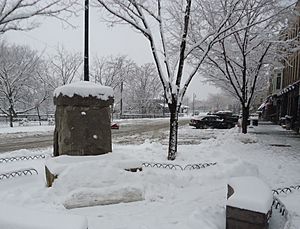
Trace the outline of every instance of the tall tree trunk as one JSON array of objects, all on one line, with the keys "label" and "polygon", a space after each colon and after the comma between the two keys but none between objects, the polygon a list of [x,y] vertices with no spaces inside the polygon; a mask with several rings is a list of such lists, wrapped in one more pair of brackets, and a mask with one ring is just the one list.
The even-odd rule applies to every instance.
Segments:
[{"label": "tall tree trunk", "polygon": [[13,109],[11,106],[8,110],[9,112],[9,117],[10,127],[13,127],[13,118],[14,114]]},{"label": "tall tree trunk", "polygon": [[169,105],[170,115],[170,125],[169,140],[168,159],[169,160],[175,160],[177,152],[177,147],[178,129],[178,110],[176,104],[178,103],[174,102],[171,104],[167,104]]},{"label": "tall tree trunk", "polygon": [[242,133],[246,134],[247,132],[247,127],[249,115],[249,106],[243,106],[242,109]]},{"label": "tall tree trunk", "polygon": [[41,127],[41,118],[39,110],[39,107],[37,105],[36,110],[37,108],[37,112],[39,124]]}]

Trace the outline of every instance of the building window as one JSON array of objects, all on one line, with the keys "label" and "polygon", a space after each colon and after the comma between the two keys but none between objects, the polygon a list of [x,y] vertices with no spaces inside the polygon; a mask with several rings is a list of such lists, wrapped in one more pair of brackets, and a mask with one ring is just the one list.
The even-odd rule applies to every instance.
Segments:
[{"label": "building window", "polygon": [[277,74],[276,83],[276,90],[279,89],[281,89],[281,74]]}]

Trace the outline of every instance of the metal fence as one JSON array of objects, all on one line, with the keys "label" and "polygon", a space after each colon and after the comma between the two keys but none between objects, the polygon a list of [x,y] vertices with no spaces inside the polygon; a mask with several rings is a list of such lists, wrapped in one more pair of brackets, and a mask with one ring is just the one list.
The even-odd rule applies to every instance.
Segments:
[{"label": "metal fence", "polygon": [[280,188],[277,189],[273,190],[272,189],[273,195],[277,194],[275,195],[283,194],[281,193],[286,194],[290,193],[294,190],[300,190],[300,185],[297,185],[288,187]]},{"label": "metal fence", "polygon": [[300,185],[296,185],[292,186],[286,187],[274,189],[272,190],[273,194],[273,205],[272,203],[273,210],[275,210],[279,211],[279,212],[284,219],[285,220],[284,229],[286,229],[290,228],[290,223],[291,225],[292,218],[287,209],[285,205],[280,200],[277,196],[277,195],[284,194],[289,194],[296,190],[300,190]]},{"label": "metal fence", "polygon": [[39,159],[44,159],[51,156],[52,155],[46,155],[42,154],[40,155],[36,155],[20,156],[10,157],[4,158],[0,158],[0,164],[2,163],[6,163],[18,161],[23,161]]},{"label": "metal fence", "polygon": [[182,170],[180,171],[189,170],[196,170],[204,168],[211,166],[213,166],[217,164],[216,162],[212,163],[205,163],[193,164],[189,164],[184,166],[176,164],[158,163],[145,162],[141,164],[143,167],[158,168],[174,170]]},{"label": "metal fence", "polygon": [[36,175],[38,174],[37,170],[33,168],[27,168],[29,169],[25,169],[14,171],[9,172],[1,174],[0,175],[0,181],[5,179],[9,179],[17,177],[33,175],[35,174]]}]

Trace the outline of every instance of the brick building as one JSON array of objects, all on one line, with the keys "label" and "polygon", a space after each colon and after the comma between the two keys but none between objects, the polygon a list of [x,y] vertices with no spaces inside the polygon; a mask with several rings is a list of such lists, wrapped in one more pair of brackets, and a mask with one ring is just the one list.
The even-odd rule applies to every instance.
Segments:
[{"label": "brick building", "polygon": [[[267,99],[265,106],[265,115],[268,119],[277,123],[281,122],[285,123],[287,128],[292,128],[299,132],[300,118],[300,92],[299,88],[300,82],[300,48],[295,47],[291,54],[287,57],[287,61],[283,63],[279,66],[273,69],[272,77],[270,83],[270,90],[269,88],[270,95]],[[299,17],[299,13],[296,17],[291,20],[285,34],[284,39],[299,39],[300,15]],[[295,9],[300,13],[300,0],[298,0]]]}]

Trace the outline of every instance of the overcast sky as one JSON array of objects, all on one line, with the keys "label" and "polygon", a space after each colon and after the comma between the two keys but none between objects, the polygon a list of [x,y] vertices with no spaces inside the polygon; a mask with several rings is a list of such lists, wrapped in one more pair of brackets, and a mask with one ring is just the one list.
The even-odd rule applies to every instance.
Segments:
[{"label": "overcast sky", "polygon": [[[100,56],[119,55],[126,55],[137,63],[142,64],[150,62],[153,62],[148,41],[140,34],[136,32],[126,25],[110,27],[108,28],[106,24],[99,19],[99,13],[91,8],[90,15],[90,59],[96,55]],[[75,29],[68,26],[64,25],[59,21],[55,19],[49,18],[43,20],[39,28],[33,30],[28,32],[16,31],[11,31],[4,34],[7,41],[19,44],[26,44],[40,51],[44,50],[45,54],[54,52],[58,44],[62,44],[66,49],[70,50],[83,52],[83,17],[81,16],[71,20],[72,24],[76,25]],[[197,99],[202,100],[206,99],[209,93],[213,94],[217,92],[216,88],[207,84],[204,84],[199,76],[195,76],[188,89],[187,94],[190,98],[194,92]]]}]

